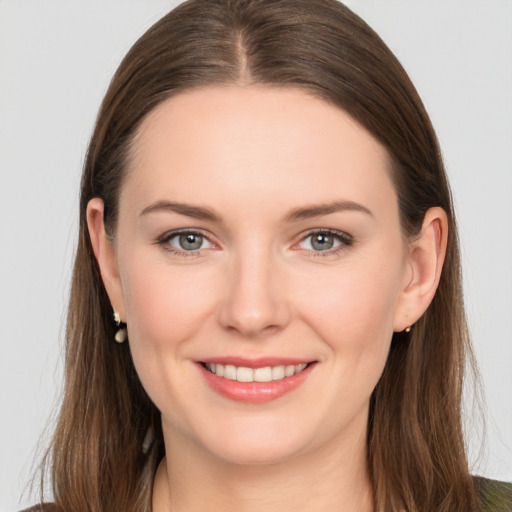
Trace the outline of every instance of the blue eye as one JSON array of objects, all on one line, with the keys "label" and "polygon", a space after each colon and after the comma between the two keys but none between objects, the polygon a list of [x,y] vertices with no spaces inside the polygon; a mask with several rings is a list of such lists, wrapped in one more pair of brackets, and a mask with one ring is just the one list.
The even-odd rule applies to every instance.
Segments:
[{"label": "blue eye", "polygon": [[176,232],[165,236],[161,241],[161,244],[170,245],[172,249],[170,250],[189,252],[193,252],[212,247],[212,243],[203,235],[199,233],[190,231],[182,231],[180,232]]},{"label": "blue eye", "polygon": [[310,234],[303,238],[299,244],[300,248],[315,252],[322,252],[335,251],[344,247],[352,245],[353,241],[348,235],[341,233],[329,231],[317,231]]},{"label": "blue eye", "polygon": [[179,245],[183,250],[196,250],[200,249],[204,242],[204,238],[200,235],[193,233],[189,233],[187,234],[183,234],[176,237]]}]

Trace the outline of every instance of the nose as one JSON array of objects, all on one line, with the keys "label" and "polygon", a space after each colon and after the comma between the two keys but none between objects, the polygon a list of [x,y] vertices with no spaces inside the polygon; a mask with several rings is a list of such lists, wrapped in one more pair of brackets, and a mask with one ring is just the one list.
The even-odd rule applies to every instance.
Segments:
[{"label": "nose", "polygon": [[244,336],[254,338],[282,330],[290,322],[290,308],[286,296],[282,272],[277,264],[270,251],[266,251],[261,247],[256,246],[237,255],[230,263],[230,267],[226,280],[226,291],[219,312],[219,319],[222,326],[226,329]]}]

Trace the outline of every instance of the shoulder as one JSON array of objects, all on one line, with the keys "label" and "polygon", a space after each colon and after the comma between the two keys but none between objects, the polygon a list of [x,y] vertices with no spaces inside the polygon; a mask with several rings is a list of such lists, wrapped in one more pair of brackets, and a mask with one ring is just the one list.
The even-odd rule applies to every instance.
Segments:
[{"label": "shoulder", "polygon": [[502,482],[481,477],[475,477],[474,479],[476,491],[480,501],[482,512],[512,512],[512,483]]}]

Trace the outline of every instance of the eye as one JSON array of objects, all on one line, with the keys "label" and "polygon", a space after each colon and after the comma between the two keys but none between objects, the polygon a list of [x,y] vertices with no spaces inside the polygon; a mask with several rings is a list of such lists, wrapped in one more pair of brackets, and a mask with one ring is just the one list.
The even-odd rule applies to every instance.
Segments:
[{"label": "eye", "polygon": [[175,252],[196,252],[213,247],[213,245],[203,234],[192,231],[180,231],[167,234],[159,241],[162,245],[167,246],[167,249]]},{"label": "eye", "polygon": [[176,241],[180,248],[184,250],[191,251],[201,249],[205,240],[203,236],[196,233],[189,233],[185,234],[177,235],[170,240]]},{"label": "eye", "polygon": [[299,242],[298,246],[302,249],[314,252],[336,252],[337,249],[342,249],[351,245],[352,245],[353,241],[351,237],[345,233],[322,230],[324,231],[318,231],[311,233],[306,236]]}]

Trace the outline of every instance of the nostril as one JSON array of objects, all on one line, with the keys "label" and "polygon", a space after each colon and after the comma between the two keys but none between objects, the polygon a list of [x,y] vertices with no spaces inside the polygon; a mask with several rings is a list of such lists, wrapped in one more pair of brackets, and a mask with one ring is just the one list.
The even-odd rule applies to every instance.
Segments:
[{"label": "nostril", "polygon": [[[277,332],[288,324],[290,316],[285,288],[273,274],[271,263],[262,255],[254,254],[254,250],[239,255],[239,260],[234,262],[234,267],[227,275],[225,293],[219,303],[218,319],[223,328],[232,333],[237,333],[249,337],[272,334]],[[261,246],[255,252],[262,251]]]}]

